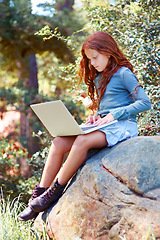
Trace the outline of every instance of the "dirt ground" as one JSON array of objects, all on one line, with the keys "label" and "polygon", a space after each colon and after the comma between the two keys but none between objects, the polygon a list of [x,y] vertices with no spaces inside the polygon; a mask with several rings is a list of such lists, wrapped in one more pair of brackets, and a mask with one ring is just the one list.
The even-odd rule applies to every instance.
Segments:
[{"label": "dirt ground", "polygon": [[1,115],[0,122],[0,137],[6,137],[15,133],[16,129],[16,127],[20,119],[20,113],[17,111],[15,111],[11,110],[13,111],[8,111],[3,113],[3,114],[4,115],[0,114]]}]

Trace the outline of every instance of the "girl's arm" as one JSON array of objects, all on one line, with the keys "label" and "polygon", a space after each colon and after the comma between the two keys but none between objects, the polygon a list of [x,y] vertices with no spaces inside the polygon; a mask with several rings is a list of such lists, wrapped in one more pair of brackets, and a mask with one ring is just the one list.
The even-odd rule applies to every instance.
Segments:
[{"label": "girl's arm", "polygon": [[122,77],[121,75],[122,81],[122,83],[124,86],[129,92],[131,96],[135,101],[135,102],[126,106],[113,109],[110,110],[110,112],[116,121],[117,120],[125,120],[129,119],[131,115],[135,115],[141,112],[143,112],[150,109],[151,107],[151,103],[148,97],[143,89],[140,85],[135,76],[129,69],[126,69],[126,71],[124,71]]}]

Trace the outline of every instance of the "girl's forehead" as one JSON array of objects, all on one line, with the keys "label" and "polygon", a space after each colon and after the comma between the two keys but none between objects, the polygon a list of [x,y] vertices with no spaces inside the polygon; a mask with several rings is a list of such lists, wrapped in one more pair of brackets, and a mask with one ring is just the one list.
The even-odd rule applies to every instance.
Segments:
[{"label": "girl's forehead", "polygon": [[85,55],[86,53],[87,58],[91,58],[96,55],[99,54],[98,51],[97,51],[94,49],[86,48],[85,50],[84,48]]}]

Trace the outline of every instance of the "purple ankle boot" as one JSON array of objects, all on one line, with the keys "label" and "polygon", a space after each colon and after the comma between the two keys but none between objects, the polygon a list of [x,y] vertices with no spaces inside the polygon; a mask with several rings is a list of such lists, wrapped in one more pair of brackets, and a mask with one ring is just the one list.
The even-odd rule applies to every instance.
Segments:
[{"label": "purple ankle boot", "polygon": [[[29,205],[20,213],[19,218],[19,220],[23,221],[27,221],[31,219],[35,219],[37,216],[38,215],[37,212],[35,212]],[[32,196],[30,200],[29,199],[29,203],[34,199],[35,199],[42,194],[48,189],[46,188],[39,187],[39,185],[36,185],[34,188]]]},{"label": "purple ankle boot", "polygon": [[48,208],[59,199],[62,195],[66,186],[67,185],[63,186],[58,183],[58,178],[55,183],[43,193],[43,194],[36,198],[31,201],[30,202],[30,207],[36,212],[40,212],[44,211]]}]

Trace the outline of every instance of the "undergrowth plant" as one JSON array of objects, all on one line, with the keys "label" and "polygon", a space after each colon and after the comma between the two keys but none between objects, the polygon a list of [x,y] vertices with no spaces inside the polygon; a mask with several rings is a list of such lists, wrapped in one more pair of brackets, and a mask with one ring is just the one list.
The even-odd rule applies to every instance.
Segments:
[{"label": "undergrowth plant", "polygon": [[42,239],[45,240],[49,240],[49,238],[45,230],[45,225],[42,233],[37,232],[35,228],[33,226],[33,221],[23,222],[18,219],[18,216],[20,212],[24,207],[22,203],[20,203],[19,198],[19,197],[11,201],[9,197],[5,200],[2,193],[0,196],[0,240],[38,240]]}]

